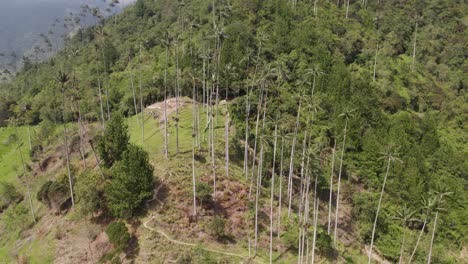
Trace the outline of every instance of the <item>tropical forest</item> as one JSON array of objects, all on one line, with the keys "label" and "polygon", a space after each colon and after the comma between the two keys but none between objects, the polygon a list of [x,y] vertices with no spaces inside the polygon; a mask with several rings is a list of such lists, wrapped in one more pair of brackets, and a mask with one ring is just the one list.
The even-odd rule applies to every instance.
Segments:
[{"label": "tropical forest", "polygon": [[49,17],[55,26],[48,31],[33,33],[38,39],[30,51],[21,55],[0,49],[0,263],[284,263],[288,264],[339,263],[468,263],[468,103],[468,33],[468,2],[459,0],[138,0],[134,1],[102,0],[94,6],[83,0],[78,9],[59,18]]}]

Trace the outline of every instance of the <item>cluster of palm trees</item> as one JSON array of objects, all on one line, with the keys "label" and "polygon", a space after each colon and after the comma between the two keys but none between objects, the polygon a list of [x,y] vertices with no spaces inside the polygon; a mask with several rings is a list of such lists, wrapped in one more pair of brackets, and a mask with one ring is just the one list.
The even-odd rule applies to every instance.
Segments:
[{"label": "cluster of palm trees", "polygon": [[[255,210],[252,232],[249,236],[249,252],[251,252],[251,240],[253,236],[254,256],[259,248],[260,224],[259,212],[265,175],[270,174],[269,257],[273,263],[274,233],[279,237],[282,231],[282,207],[287,205],[287,218],[291,220],[296,196],[299,232],[298,243],[298,263],[314,263],[315,259],[317,232],[319,223],[320,201],[318,194],[318,173],[313,168],[322,153],[323,145],[314,144],[311,131],[315,113],[320,110],[318,100],[314,95],[318,81],[325,73],[317,63],[302,73],[303,79],[297,85],[301,91],[293,129],[289,132],[278,123],[281,118],[280,113],[271,113],[268,106],[275,94],[275,87],[280,87],[288,78],[282,65],[278,63],[271,65],[262,65],[261,58],[263,45],[268,39],[267,34],[260,31],[257,38],[257,54],[245,59],[253,61],[253,73],[246,88],[245,105],[245,129],[243,171],[246,180],[249,184],[249,199],[255,203]],[[213,184],[213,197],[216,197],[217,185],[215,145],[219,114],[221,76],[225,78],[225,100],[229,97],[230,82],[236,69],[231,65],[222,66],[221,61],[223,40],[227,37],[224,31],[224,19],[229,16],[230,6],[217,7],[214,0],[212,6],[213,35],[205,38],[213,42],[204,46],[196,57],[192,52],[192,30],[198,27],[195,20],[190,20],[188,28],[190,30],[189,49],[191,60],[201,59],[202,68],[198,78],[195,71],[188,73],[192,80],[193,121],[192,126],[192,167],[193,215],[197,216],[197,207],[195,149],[201,147],[200,109],[195,103],[199,101],[206,116],[207,147],[211,161]],[[343,118],[344,122],[341,143],[334,137],[331,152],[327,231],[328,235],[333,235],[333,244],[337,247],[341,197],[341,186],[348,133],[353,117],[353,109],[347,109],[337,117]],[[173,34],[166,30],[162,36],[160,43],[165,50],[163,79],[164,109],[163,115],[164,137],[164,157],[169,159],[168,116],[168,108],[167,103],[170,92],[168,80],[169,63],[172,58],[175,67],[174,94],[176,102],[175,121],[176,139],[176,154],[179,154],[179,100],[182,95],[181,80],[183,72],[180,63],[180,56],[186,52],[183,44],[182,34]],[[438,193],[424,201],[424,221],[416,243],[408,261],[413,260],[423,234],[430,217],[434,216],[434,221],[428,258],[430,264],[435,232],[444,197],[451,193],[445,191]],[[72,205],[75,205],[68,144],[68,134],[65,119],[66,89],[71,77],[63,71],[59,71],[55,80],[61,87],[62,103],[63,131],[67,169]],[[386,161],[386,169],[375,214],[367,262],[371,264],[377,224],[385,192],[386,183],[391,171],[391,165],[396,162],[401,162],[390,147],[383,155]],[[106,121],[111,118],[108,86],[102,87],[105,82],[107,69],[98,74],[97,80],[101,123],[104,130]],[[143,145],[145,140],[144,119],[144,108],[142,90],[142,71],[140,67],[139,72],[139,96],[136,91],[133,69],[129,73],[135,114],[139,114]],[[102,24],[98,24],[95,31],[96,41],[96,63],[101,62],[106,66],[105,43],[107,36]],[[226,101],[224,132],[224,162],[225,176],[229,176],[230,155],[229,150],[230,128],[229,109]],[[415,211],[404,206],[396,216],[405,231],[409,223],[415,221]],[[178,0],[178,19],[182,31],[186,28],[186,23],[183,0]],[[79,111],[80,151],[84,151],[83,144],[85,129]],[[404,230],[401,245],[399,263],[404,261],[406,233]],[[87,9],[98,22],[104,18],[99,9]],[[272,161],[270,166],[264,160],[270,150]],[[334,184],[336,180],[335,209],[333,213]],[[274,128],[273,136],[269,134],[268,127],[272,124]],[[253,117],[251,112],[253,104],[257,107]],[[305,126],[301,122],[305,115],[307,119]],[[300,169],[294,162],[300,158]],[[347,1],[346,17],[348,17],[349,1]],[[139,65],[142,65],[140,44]],[[338,174],[335,175],[335,165],[338,164]],[[257,103],[252,101],[255,94],[258,99]],[[31,211],[34,219],[34,209],[31,202]],[[304,131],[301,143],[300,136],[302,128]],[[275,213],[275,198],[277,198],[277,209]],[[198,97],[201,84],[201,101]],[[287,164],[286,154],[289,154],[289,164]],[[111,4],[117,5],[118,1],[113,0]],[[103,108],[106,103],[107,115]],[[253,143],[250,135],[253,130]],[[295,7],[297,1],[291,1]],[[82,155],[86,167],[86,158]],[[279,193],[275,193],[278,184]],[[46,41],[48,47],[53,45]],[[69,20],[71,24],[77,20]]]}]

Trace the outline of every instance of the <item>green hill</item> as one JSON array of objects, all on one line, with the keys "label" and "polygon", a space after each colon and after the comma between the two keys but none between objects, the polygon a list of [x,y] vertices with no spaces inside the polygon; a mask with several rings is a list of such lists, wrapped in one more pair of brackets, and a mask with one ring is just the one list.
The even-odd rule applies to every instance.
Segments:
[{"label": "green hill", "polygon": [[[55,57],[38,64],[28,64],[9,82],[0,85],[0,150],[0,182],[12,182],[23,198],[15,202],[0,188],[4,209],[0,223],[0,258],[14,261],[73,263],[105,261],[147,263],[265,263],[271,261],[277,263],[309,262],[326,263],[366,263],[371,243],[373,263],[404,262],[460,263],[465,261],[467,224],[466,205],[466,84],[464,51],[466,47],[466,3],[460,1],[337,1],[287,1],[223,0],[161,1],[139,0],[117,16],[102,20],[99,25],[79,31]],[[154,185],[148,193],[144,191],[145,159],[142,153],[148,153],[149,164],[154,168]],[[125,221],[130,236],[112,231],[106,230],[109,222]],[[111,205],[111,190],[135,190],[122,200]],[[128,126],[129,144],[125,143],[125,126],[117,125],[118,113],[122,113]],[[197,194],[196,215],[193,211],[194,185]],[[115,212],[127,212],[134,200],[136,205],[125,217]],[[17,150],[19,144],[24,157],[25,171]],[[36,216],[36,224],[31,217],[31,203]],[[69,185],[76,189],[72,201]],[[166,140],[164,131],[166,122],[168,131]],[[168,118],[164,119],[165,104]]]}]

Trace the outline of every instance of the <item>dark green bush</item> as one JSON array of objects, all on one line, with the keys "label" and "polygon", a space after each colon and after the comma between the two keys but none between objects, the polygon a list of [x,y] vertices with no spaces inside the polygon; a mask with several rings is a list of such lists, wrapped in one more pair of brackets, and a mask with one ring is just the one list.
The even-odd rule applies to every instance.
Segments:
[{"label": "dark green bush", "polygon": [[223,217],[219,216],[215,216],[211,222],[209,226],[211,234],[216,238],[219,239],[223,238],[225,235],[225,227],[226,221]]},{"label": "dark green bush", "polygon": [[128,245],[130,241],[130,235],[126,226],[124,222],[120,221],[115,221],[117,222],[112,222],[106,229],[106,234],[108,235],[110,242],[114,244],[117,248],[121,250],[125,249]]}]

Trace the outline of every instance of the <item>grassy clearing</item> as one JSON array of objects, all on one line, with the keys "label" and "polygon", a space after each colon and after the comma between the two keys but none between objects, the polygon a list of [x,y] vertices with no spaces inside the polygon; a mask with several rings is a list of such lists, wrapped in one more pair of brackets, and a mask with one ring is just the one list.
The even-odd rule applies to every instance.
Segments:
[{"label": "grassy clearing", "polygon": [[[12,127],[0,127],[0,181],[13,182],[16,178],[18,174],[22,174],[22,168],[20,154],[18,150],[18,141],[19,143],[21,152],[26,163],[30,161],[29,153],[28,132],[26,127],[20,127],[16,128]],[[15,135],[17,135],[17,140],[15,140]]]}]

